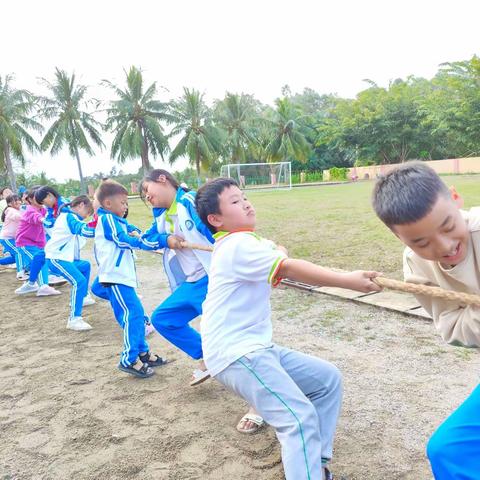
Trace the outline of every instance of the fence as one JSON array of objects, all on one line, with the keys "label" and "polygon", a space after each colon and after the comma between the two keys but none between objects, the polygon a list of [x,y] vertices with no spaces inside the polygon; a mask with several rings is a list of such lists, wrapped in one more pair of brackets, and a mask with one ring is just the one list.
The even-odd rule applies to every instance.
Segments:
[{"label": "fence", "polygon": [[[441,160],[427,161],[423,162],[432,168],[439,174],[455,174],[476,173],[480,173],[480,157],[470,157],[468,158],[462,158]],[[390,164],[386,165],[376,165],[361,167],[354,167],[350,168],[347,176],[349,180],[356,179],[374,179],[379,176],[384,175],[400,164]],[[323,176],[326,181],[330,179],[330,174],[329,170],[323,170]]]}]

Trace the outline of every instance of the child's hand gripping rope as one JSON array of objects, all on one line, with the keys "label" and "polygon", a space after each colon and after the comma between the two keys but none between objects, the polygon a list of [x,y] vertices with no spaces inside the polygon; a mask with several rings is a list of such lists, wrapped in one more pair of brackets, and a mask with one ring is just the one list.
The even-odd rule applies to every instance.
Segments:
[{"label": "child's hand gripping rope", "polygon": [[[376,272],[368,271],[354,271],[345,273],[348,277],[348,283],[351,284],[348,288],[365,292],[378,291],[383,288],[387,288],[392,290],[401,291],[442,298],[449,300],[456,301],[463,304],[480,306],[480,295],[470,294],[446,290],[439,287],[415,284],[389,279],[380,275]],[[185,248],[196,249],[206,251],[213,251],[213,247],[204,245],[190,243],[185,241],[181,241],[181,248]]]}]

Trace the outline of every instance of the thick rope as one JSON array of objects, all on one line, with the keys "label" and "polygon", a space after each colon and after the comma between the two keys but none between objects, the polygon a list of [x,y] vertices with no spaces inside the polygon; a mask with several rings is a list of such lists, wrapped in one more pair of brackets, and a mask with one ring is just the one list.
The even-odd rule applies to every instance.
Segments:
[{"label": "thick rope", "polygon": [[[393,290],[422,295],[453,301],[468,305],[475,305],[480,306],[480,295],[470,294],[443,289],[439,287],[430,286],[410,283],[395,280],[384,277],[376,277],[373,281],[379,286]],[[199,244],[195,244],[187,242],[182,242],[182,246],[185,248],[196,249],[206,251],[213,251],[213,247]]]},{"label": "thick rope", "polygon": [[468,305],[475,305],[480,306],[480,295],[471,294],[443,289],[439,287],[417,284],[409,283],[386,278],[384,277],[377,277],[372,280],[380,286],[389,289],[438,298],[456,302]]}]

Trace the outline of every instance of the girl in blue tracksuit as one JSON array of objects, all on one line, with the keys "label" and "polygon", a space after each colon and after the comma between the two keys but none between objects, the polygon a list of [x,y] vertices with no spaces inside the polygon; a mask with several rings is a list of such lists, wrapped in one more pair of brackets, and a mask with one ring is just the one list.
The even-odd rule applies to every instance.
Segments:
[{"label": "girl in blue tracksuit", "polygon": [[[155,309],[151,317],[151,321],[156,330],[169,341],[192,358],[200,361],[199,369],[195,370],[191,385],[195,385],[207,379],[209,375],[203,362],[203,356],[200,334],[188,324],[202,313],[202,304],[206,297],[211,253],[206,251],[187,249],[179,249],[174,251],[166,249],[164,256],[164,265],[173,293]],[[142,195],[153,207],[154,222],[151,228],[144,234],[145,239],[154,234],[173,234],[188,242],[211,246],[213,242],[211,233],[198,216],[195,209],[195,193],[179,186],[178,181],[167,171],[158,169],[152,171],[142,182],[141,189]]]},{"label": "girl in blue tracksuit", "polygon": [[[53,187],[47,186],[40,186],[35,193],[35,201],[46,209],[47,213],[43,222],[47,241],[49,240],[56,220],[62,208],[67,202]],[[45,251],[41,251],[34,256],[30,265],[29,280],[32,283],[36,282],[39,274],[46,262]]]},{"label": "girl in blue tracksuit", "polygon": [[52,273],[63,277],[72,285],[71,294],[71,310],[69,319],[67,323],[67,328],[78,331],[91,329],[90,325],[82,319],[82,307],[95,303],[88,293],[91,266],[89,262],[80,259],[80,249],[85,243],[84,237],[94,237],[95,230],[87,225],[83,220],[90,216],[93,212],[92,203],[87,196],[83,195],[75,198],[71,203],[63,205],[56,214],[54,226],[50,230],[50,238],[45,247],[45,254],[49,264],[49,268]]},{"label": "girl in blue tracksuit", "polygon": [[154,374],[152,367],[160,366],[166,363],[164,359],[149,352],[149,347],[145,340],[144,313],[143,307],[136,293],[137,281],[133,252],[134,248],[152,250],[165,247],[170,240],[168,235],[153,235],[148,239],[128,235],[134,230],[124,217],[128,207],[127,190],[121,185],[113,181],[102,182],[96,192],[96,198],[101,206],[97,211],[98,219],[95,231],[95,255],[98,266],[98,282],[103,288],[101,294],[106,293],[113,309],[116,320],[122,328],[124,333],[124,347],[118,367],[122,371],[144,379]]}]

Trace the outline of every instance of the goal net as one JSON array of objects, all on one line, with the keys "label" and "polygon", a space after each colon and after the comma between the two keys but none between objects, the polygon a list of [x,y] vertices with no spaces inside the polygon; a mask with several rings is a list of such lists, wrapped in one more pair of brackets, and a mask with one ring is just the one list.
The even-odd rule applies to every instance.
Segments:
[{"label": "goal net", "polygon": [[235,179],[239,185],[241,189],[247,190],[258,189],[272,189],[291,188],[291,162],[278,162],[274,163],[257,163],[233,164],[223,165],[221,168],[221,176]]}]

